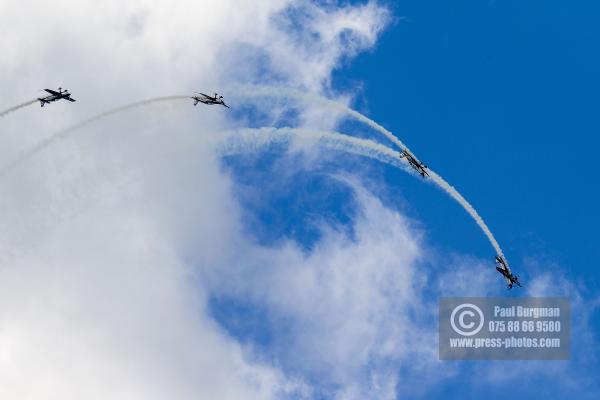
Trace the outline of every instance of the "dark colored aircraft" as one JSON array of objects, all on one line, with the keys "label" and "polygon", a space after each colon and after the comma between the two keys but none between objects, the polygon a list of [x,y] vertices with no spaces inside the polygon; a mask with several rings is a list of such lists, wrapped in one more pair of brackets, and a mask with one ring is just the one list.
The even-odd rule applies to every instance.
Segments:
[{"label": "dark colored aircraft", "polygon": [[414,156],[406,149],[404,149],[401,153],[400,158],[406,157],[409,164],[423,177],[428,176],[430,175],[426,172],[427,166],[421,162],[417,160],[415,156]]},{"label": "dark colored aircraft", "polygon": [[517,276],[512,274],[505,260],[502,256],[497,256],[495,257],[497,265],[496,267],[497,271],[501,273],[507,281],[508,285],[508,289],[512,289],[514,283],[521,288],[521,285],[518,280]]},{"label": "dark colored aircraft", "polygon": [[47,92],[51,94],[42,98],[38,98],[42,107],[45,105],[60,99],[64,99],[73,102],[77,101],[69,96],[72,96],[67,90],[63,90],[59,86],[58,92],[50,89],[43,89]]},{"label": "dark colored aircraft", "polygon": [[214,96],[205,95],[207,94],[197,92],[198,95],[191,97],[194,101],[194,106],[196,106],[199,102],[204,104],[211,105],[223,105],[224,107],[231,108],[225,104],[223,98],[223,96],[219,96],[216,92]]}]

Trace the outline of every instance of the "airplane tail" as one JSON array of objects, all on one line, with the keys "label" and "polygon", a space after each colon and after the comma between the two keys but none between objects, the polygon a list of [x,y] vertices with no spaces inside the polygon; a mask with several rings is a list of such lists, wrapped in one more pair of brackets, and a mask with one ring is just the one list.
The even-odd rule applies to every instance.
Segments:
[{"label": "airplane tail", "polygon": [[517,281],[516,279],[514,283],[520,287],[522,287],[522,286],[518,280]]}]

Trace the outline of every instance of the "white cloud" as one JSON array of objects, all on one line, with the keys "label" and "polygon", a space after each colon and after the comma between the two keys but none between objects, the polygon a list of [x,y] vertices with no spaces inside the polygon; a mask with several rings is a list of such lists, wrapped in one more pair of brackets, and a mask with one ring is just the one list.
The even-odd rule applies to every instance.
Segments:
[{"label": "white cloud", "polygon": [[56,231],[35,254],[31,254],[13,268],[2,272],[2,299],[0,311],[1,340],[0,385],[6,398],[95,398],[140,399],[185,398],[191,397],[235,399],[244,398],[269,398],[291,386],[277,371],[247,359],[239,345],[223,335],[219,328],[202,314],[202,294],[188,283],[180,261],[161,241],[152,224],[145,224],[136,216],[129,218],[108,213],[99,218],[95,215],[84,216]]},{"label": "white cloud", "polygon": [[353,180],[345,180],[355,191],[360,215],[354,223],[355,236],[352,240],[344,234],[324,226],[324,236],[313,251],[306,253],[292,241],[281,242],[277,248],[266,248],[253,245],[243,247],[208,279],[212,293],[244,300],[266,310],[272,325],[264,328],[285,336],[285,341],[275,340],[266,353],[288,369],[302,375],[317,376],[317,381],[340,388],[336,395],[343,399],[374,398],[395,398],[398,365],[408,365],[411,371],[420,371],[437,359],[430,304],[422,302],[426,274],[416,269],[424,256],[418,231],[405,217],[385,207]]},{"label": "white cloud", "polygon": [[[198,274],[237,256],[236,249],[251,248],[252,237],[247,237],[238,220],[242,211],[231,193],[231,180],[221,172],[211,135],[227,126],[222,110],[183,104],[176,106],[166,104],[106,119],[84,129],[23,164],[0,183],[3,194],[0,205],[3,264],[0,268],[0,387],[5,398],[109,398],[120,399],[205,398],[209,399],[274,398],[287,394],[309,395],[303,374],[291,374],[235,341],[209,315],[206,302],[212,288]],[[133,1],[77,2],[55,1],[0,2],[0,74],[6,78],[1,109],[35,96],[40,88],[60,85],[71,90],[77,103],[25,108],[2,119],[2,160],[10,160],[51,132],[99,111],[140,98],[200,90],[213,91],[232,83],[273,81],[318,92],[327,88],[332,69],[344,58],[372,46],[385,21],[385,11],[376,5],[323,7],[304,1]],[[376,325],[362,327],[358,337],[344,333],[361,324],[357,317],[338,333],[352,342],[376,334]],[[369,288],[352,305],[359,311],[361,298],[375,300],[377,309],[386,307],[375,289]],[[334,353],[341,363],[361,364],[353,360],[340,343]],[[332,257],[340,245],[340,260],[348,257],[343,241],[331,242],[327,251]],[[306,25],[287,25],[297,12],[307,15]],[[341,296],[347,296],[350,283],[340,279]],[[341,299],[331,298],[330,312],[338,311]],[[332,266],[326,272],[332,279],[343,272]],[[308,308],[291,309],[307,321]],[[371,275],[365,270],[366,279],[381,279],[376,271]],[[313,122],[319,113],[306,109]],[[283,261],[294,253],[277,255]]]}]

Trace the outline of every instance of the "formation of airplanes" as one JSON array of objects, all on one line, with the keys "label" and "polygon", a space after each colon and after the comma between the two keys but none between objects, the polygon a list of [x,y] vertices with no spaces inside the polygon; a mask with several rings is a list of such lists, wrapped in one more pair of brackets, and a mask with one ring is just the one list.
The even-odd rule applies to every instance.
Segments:
[{"label": "formation of airplanes", "polygon": [[[505,259],[501,256],[496,255],[495,259],[497,264],[496,269],[506,280],[508,285],[508,289],[512,289],[514,285],[521,287],[520,283],[517,276],[513,274],[507,264]],[[427,166],[420,161],[412,154],[406,149],[403,149],[400,155],[400,158],[406,158],[410,166],[416,171],[424,178],[429,175],[427,171],[426,172]]]},{"label": "formation of airplanes", "polygon": [[[497,264],[496,269],[506,280],[508,285],[508,289],[512,289],[514,285],[521,287],[520,283],[517,276],[512,273],[505,259],[501,256],[497,255],[495,258]],[[427,171],[427,166],[416,158],[413,154],[408,151],[408,149],[403,149],[400,155],[400,158],[406,158],[410,166],[416,171],[424,178],[429,175]]]},{"label": "formation of airplanes", "polygon": [[[495,258],[496,262],[496,269],[506,280],[508,285],[508,289],[512,289],[513,285],[521,286],[517,276],[512,273],[505,259],[498,254]],[[62,99],[67,100],[71,102],[75,102],[68,90],[64,90],[59,87],[57,91],[49,89],[43,89],[50,94],[44,97],[38,98],[42,107],[46,104]],[[195,95],[190,98],[194,100],[194,107],[199,103],[210,105],[221,105],[225,107],[230,108],[224,101],[223,97],[215,93],[213,97],[197,91]],[[420,161],[411,153],[407,149],[403,149],[400,154],[400,158],[405,158],[411,167],[424,178],[429,175],[427,171],[427,166]]]},{"label": "formation of airplanes", "polygon": [[508,285],[508,289],[512,289],[513,285],[515,284],[520,287],[522,286],[519,281],[517,276],[513,274],[507,264],[505,259],[501,256],[497,255],[495,258],[497,264],[496,269],[506,280]]},{"label": "formation of airplanes", "polygon": [[44,107],[44,105],[62,99],[73,102],[77,101],[75,99],[71,98],[71,94],[67,90],[63,90],[59,86],[58,91],[56,91],[49,89],[43,89],[50,95],[36,99],[40,101],[41,107]]},{"label": "formation of airplanes", "polygon": [[[42,108],[46,104],[62,99],[70,101],[75,103],[76,100],[72,98],[70,93],[65,89],[64,91],[60,86],[57,91],[50,89],[44,89],[49,95],[37,99],[40,103]],[[203,93],[197,92],[198,93],[190,98],[194,100],[194,106],[196,106],[199,102],[208,105],[221,105],[225,107],[230,108],[224,101],[222,96],[221,96],[216,93],[212,96]]]}]

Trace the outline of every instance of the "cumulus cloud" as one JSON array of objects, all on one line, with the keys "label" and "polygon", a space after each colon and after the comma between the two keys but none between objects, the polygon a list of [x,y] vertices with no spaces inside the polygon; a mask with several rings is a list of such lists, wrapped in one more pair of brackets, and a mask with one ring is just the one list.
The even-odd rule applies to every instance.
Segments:
[{"label": "cumulus cloud", "polygon": [[[0,388],[6,398],[199,398],[216,399],[305,397],[314,391],[307,375],[316,364],[309,361],[290,367],[291,358],[282,357],[286,365],[236,340],[210,316],[208,300],[216,289],[206,277],[229,273],[223,261],[248,256],[260,260],[270,252],[283,263],[300,257],[293,251],[255,248],[252,236],[239,225],[242,210],[230,190],[235,183],[222,170],[214,151],[215,139],[211,134],[227,128],[228,122],[219,110],[165,104],[105,119],[54,145],[2,179],[2,266],[0,270]],[[216,91],[229,84],[274,82],[310,91],[328,91],[330,75],[340,62],[372,46],[386,21],[386,10],[374,3],[341,6],[300,1],[196,1],[176,2],[139,0],[131,2],[1,2],[0,7],[0,73],[8,78],[3,90],[4,109],[38,95],[39,88],[62,86],[71,90],[78,103],[24,108],[2,120],[2,160],[10,160],[57,129],[115,105],[158,95],[186,93],[193,90]],[[322,350],[339,337],[358,345],[362,337],[378,343],[389,340],[377,331],[380,320],[362,327],[357,316],[328,335],[321,328],[305,337],[295,336],[293,344],[310,348],[319,334],[323,334]],[[393,351],[380,344],[367,344],[357,361],[340,344],[331,350],[336,366],[333,382],[343,384],[367,360],[370,346],[383,353]],[[320,315],[310,318],[308,305],[290,308],[293,297],[281,298],[282,313],[294,313],[307,328],[342,307],[341,299],[324,297],[329,306]],[[351,290],[336,262],[319,273],[316,260],[306,279],[331,278],[345,298]],[[360,314],[372,318],[387,307],[375,287],[368,286],[351,306],[358,311],[363,300],[374,300],[374,308]],[[349,243],[330,237],[325,254],[348,260]],[[301,287],[289,286],[299,270],[295,268],[276,278],[300,295]],[[264,300],[276,305],[278,282],[264,281],[273,290]],[[302,112],[314,122],[322,115],[306,107]],[[382,279],[379,271],[365,272],[367,279]],[[326,286],[305,289],[324,296]]]},{"label": "cumulus cloud", "polygon": [[276,339],[263,351],[283,364],[284,368],[304,376],[317,376],[318,383],[341,388],[340,398],[382,398],[384,393],[395,393],[397,362],[411,360],[417,370],[424,359],[428,364],[435,353],[431,346],[432,335],[429,305],[422,303],[424,281],[415,268],[423,257],[418,231],[406,218],[386,208],[371,194],[355,182],[347,182],[354,189],[359,215],[354,223],[355,234],[353,240],[342,232],[323,227],[324,235],[314,250],[306,253],[292,241],[280,242],[276,248],[250,246],[241,249],[222,267],[208,278],[214,295],[240,299],[265,309],[271,323],[263,328]]}]

